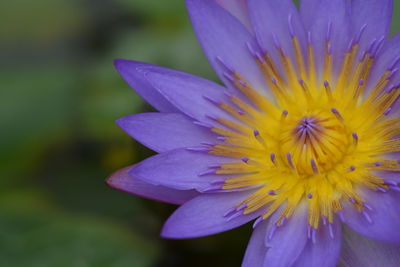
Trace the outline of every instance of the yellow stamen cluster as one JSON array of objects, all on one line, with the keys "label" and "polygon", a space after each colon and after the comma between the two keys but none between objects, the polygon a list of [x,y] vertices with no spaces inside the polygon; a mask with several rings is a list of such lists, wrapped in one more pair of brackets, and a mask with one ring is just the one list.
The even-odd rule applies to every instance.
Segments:
[{"label": "yellow stamen cluster", "polygon": [[385,113],[394,103],[400,94],[399,89],[384,90],[388,86],[390,71],[385,72],[371,92],[366,92],[366,84],[375,58],[368,52],[359,60],[360,53],[357,43],[346,53],[340,72],[335,74],[333,70],[332,55],[328,50],[329,40],[326,44],[324,70],[319,76],[315,68],[313,47],[309,43],[307,56],[303,56],[297,39],[294,35],[293,44],[295,59],[293,63],[278,47],[282,72],[278,70],[277,65],[267,53],[255,58],[275,98],[268,99],[256,91],[237,73],[232,73],[232,83],[250,100],[251,104],[234,95],[230,96],[231,103],[217,104],[235,119],[217,119],[220,125],[211,129],[224,138],[224,143],[212,146],[211,154],[237,159],[220,166],[216,173],[228,176],[221,188],[225,190],[239,190],[249,188],[257,188],[253,194],[237,206],[246,208],[242,211],[246,214],[265,208],[262,218],[266,219],[279,208],[283,210],[276,224],[279,225],[283,219],[291,216],[301,201],[308,201],[308,224],[317,229],[322,219],[333,222],[334,214],[341,210],[345,201],[350,203],[361,212],[365,207],[365,201],[358,192],[359,187],[385,191],[388,187],[383,179],[375,175],[377,170],[400,171],[399,162],[385,158],[385,154],[400,151],[399,127],[400,118],[388,119]]}]

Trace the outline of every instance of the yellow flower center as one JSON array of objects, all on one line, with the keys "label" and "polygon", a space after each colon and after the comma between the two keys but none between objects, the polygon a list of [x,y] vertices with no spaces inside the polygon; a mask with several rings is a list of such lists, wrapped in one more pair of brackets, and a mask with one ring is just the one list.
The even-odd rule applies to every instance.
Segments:
[{"label": "yellow flower center", "polygon": [[388,159],[386,155],[400,150],[399,130],[400,118],[389,119],[387,115],[400,94],[398,88],[387,89],[392,70],[386,71],[371,92],[366,92],[366,84],[374,62],[374,56],[367,52],[361,60],[356,59],[359,52],[357,43],[347,52],[340,73],[334,73],[332,65],[332,57],[327,48],[322,79],[318,77],[314,62],[313,48],[309,43],[307,59],[300,52],[297,38],[293,36],[293,45],[296,56],[294,63],[278,48],[286,77],[280,77],[278,69],[268,54],[259,55],[256,59],[274,96],[272,100],[256,92],[237,72],[230,73],[231,81],[252,104],[235,95],[230,96],[230,103],[218,103],[221,109],[232,115],[236,119],[232,120],[216,118],[221,127],[216,126],[211,129],[220,136],[223,143],[211,147],[210,154],[233,158],[232,162],[223,164],[216,170],[217,174],[225,175],[222,190],[242,190],[256,187],[256,192],[236,206],[246,214],[264,208],[262,219],[266,219],[279,209],[283,209],[276,223],[278,226],[287,218],[291,216],[300,202],[308,201],[309,225],[317,229],[321,221],[333,223],[334,214],[340,212],[345,202],[349,203],[361,213],[368,205],[358,192],[360,188],[383,191],[388,189],[386,182],[376,174],[379,170],[400,171],[398,161]]},{"label": "yellow flower center", "polygon": [[287,166],[294,169],[302,176],[308,176],[320,172],[324,172],[333,168],[338,162],[342,160],[348,149],[349,137],[345,127],[340,118],[336,117],[335,115],[324,110],[319,110],[298,118],[291,118],[291,116],[284,120],[279,138],[279,143],[280,153],[281,157],[289,159]]}]

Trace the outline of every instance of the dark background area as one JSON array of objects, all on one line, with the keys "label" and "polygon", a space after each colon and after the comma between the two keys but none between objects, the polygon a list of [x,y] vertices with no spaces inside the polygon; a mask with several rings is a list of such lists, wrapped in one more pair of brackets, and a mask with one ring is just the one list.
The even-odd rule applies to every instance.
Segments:
[{"label": "dark background area", "polygon": [[[184,71],[215,80],[215,76],[208,64],[192,31],[182,0],[12,0],[0,1],[0,116],[1,120],[0,145],[0,266],[15,267],[58,267],[192,266],[239,266],[251,233],[251,227],[247,226],[211,237],[191,240],[164,240],[158,236],[162,223],[176,207],[146,200],[106,187],[104,180],[114,170],[142,160],[153,153],[130,138],[114,124],[114,120],[129,114],[152,110],[123,81],[113,67],[113,59],[122,58],[144,61]],[[400,29],[400,1],[395,0],[397,12],[394,16],[394,32]]]}]

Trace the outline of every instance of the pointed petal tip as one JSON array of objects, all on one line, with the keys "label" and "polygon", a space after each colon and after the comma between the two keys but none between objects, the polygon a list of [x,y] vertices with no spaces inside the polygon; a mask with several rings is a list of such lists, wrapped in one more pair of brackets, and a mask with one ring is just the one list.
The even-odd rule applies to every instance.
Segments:
[{"label": "pointed petal tip", "polygon": [[114,63],[114,67],[121,73],[133,68],[134,69],[136,70],[140,70],[141,68],[153,66],[150,64],[138,61],[125,59],[116,59],[112,62]]}]

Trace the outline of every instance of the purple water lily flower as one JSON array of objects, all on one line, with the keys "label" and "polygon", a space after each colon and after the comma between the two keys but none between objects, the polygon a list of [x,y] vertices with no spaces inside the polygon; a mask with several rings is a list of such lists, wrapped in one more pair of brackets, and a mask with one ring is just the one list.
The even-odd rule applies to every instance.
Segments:
[{"label": "purple water lily flower", "polygon": [[397,101],[400,95],[400,35],[388,38],[393,0],[301,0],[299,9],[289,0],[185,0],[193,26],[204,51],[224,86],[189,74],[135,61],[116,60],[116,67],[128,84],[160,112],[131,115],[118,120],[117,124],[131,136],[159,154],[114,173],[108,180],[109,186],[144,197],[181,205],[164,224],[162,236],[168,238],[194,238],[226,231],[252,221],[254,230],[241,266],[263,266],[336,266],[340,259],[345,266],[400,266],[400,164],[400,110]]}]

